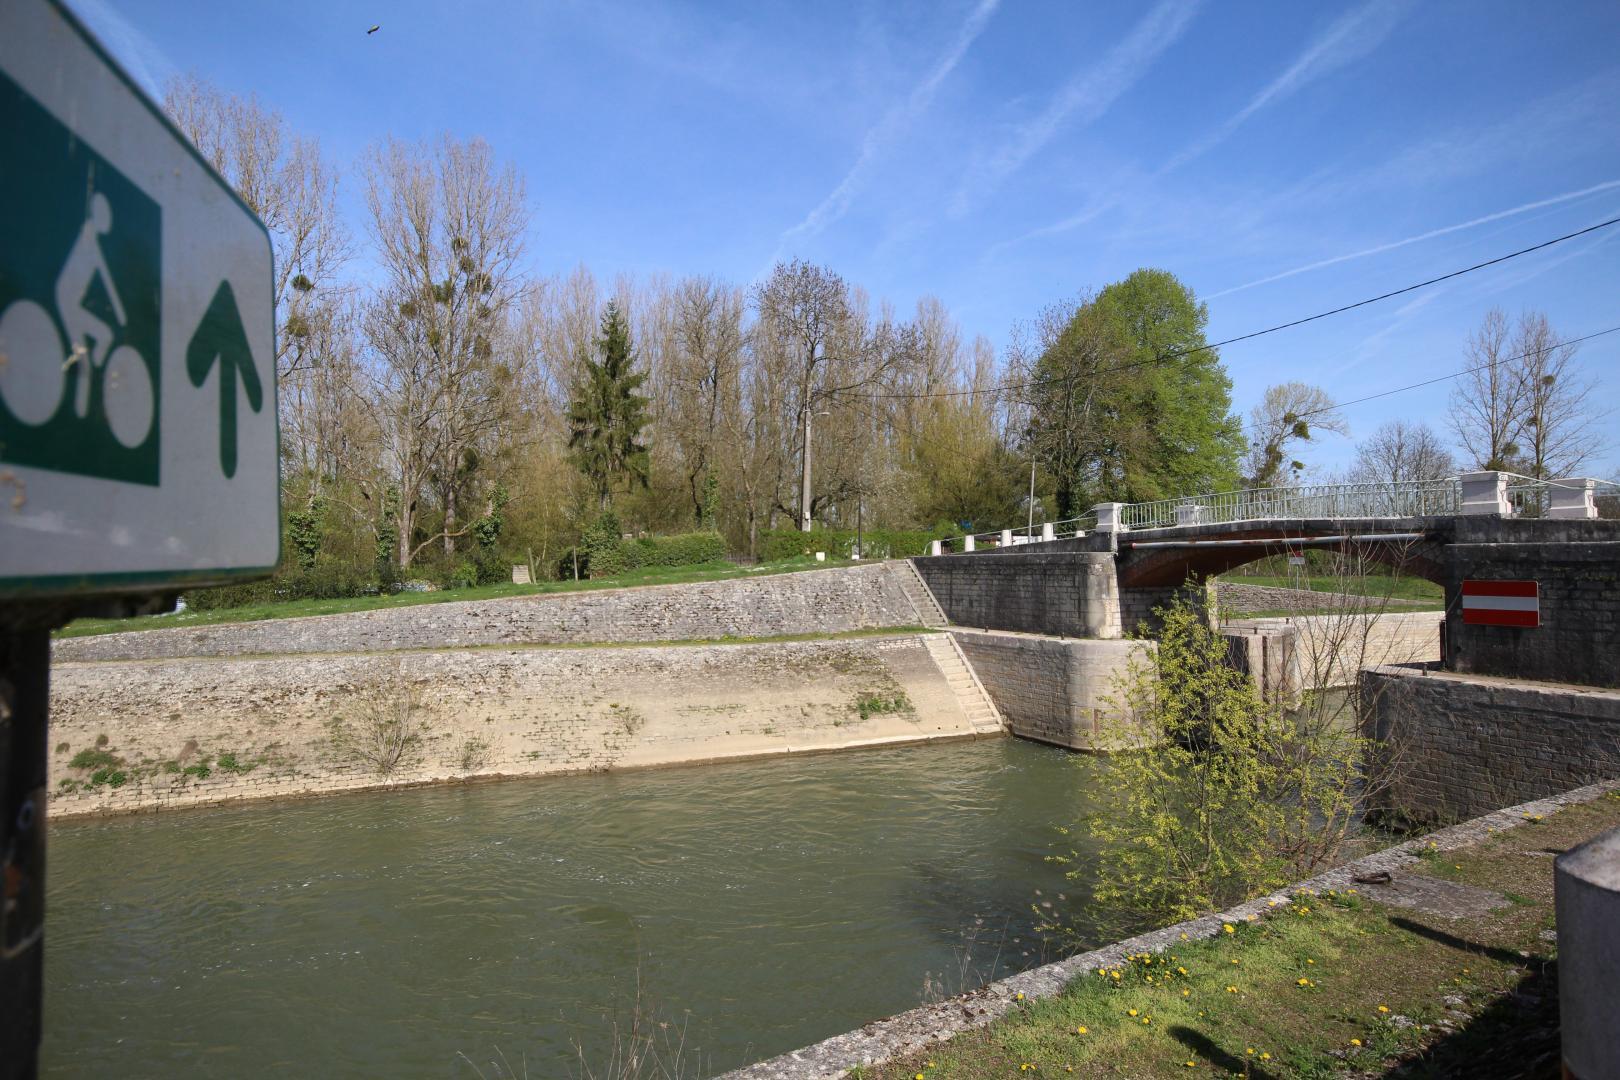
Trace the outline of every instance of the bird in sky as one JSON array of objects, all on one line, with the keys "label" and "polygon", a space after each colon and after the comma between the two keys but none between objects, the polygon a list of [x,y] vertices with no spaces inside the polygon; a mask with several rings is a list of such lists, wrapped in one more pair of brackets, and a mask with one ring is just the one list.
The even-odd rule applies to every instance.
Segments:
[{"label": "bird in sky", "polygon": [[370,27],[367,31],[367,35],[373,34],[380,29],[380,24],[378,24]]}]

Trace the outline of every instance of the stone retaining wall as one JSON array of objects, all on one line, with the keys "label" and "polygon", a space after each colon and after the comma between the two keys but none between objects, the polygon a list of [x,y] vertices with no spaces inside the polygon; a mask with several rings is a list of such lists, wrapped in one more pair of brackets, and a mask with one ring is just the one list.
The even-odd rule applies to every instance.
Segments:
[{"label": "stone retaining wall", "polygon": [[1545,796],[1573,785],[1620,777],[1620,691],[1444,672],[1413,666],[1390,665],[1362,671],[1361,686],[1364,731],[1391,746],[1393,787],[1381,797],[1386,808],[1419,821],[1445,821],[1470,817],[1493,807]]},{"label": "stone retaining wall", "polygon": [[1022,554],[1011,551],[992,555],[923,557],[911,560],[949,620],[959,626],[1086,638],[1118,638],[1121,634],[1119,594],[1112,554]]},{"label": "stone retaining wall", "polygon": [[[972,735],[970,723],[919,635],[888,638],[732,645],[587,648],[474,649],[397,653],[56,664],[52,673],[50,813],[55,817],[160,808],[499,775],[533,775],[764,755]],[[421,737],[389,776],[341,752],[331,722],[341,720],[352,737],[374,730],[376,709],[396,717],[408,701]],[[862,695],[892,699],[903,691],[906,707],[860,717]],[[118,758],[79,769],[70,764],[84,750]],[[92,783],[97,766],[125,774],[124,784]]]},{"label": "stone retaining wall", "polygon": [[1359,595],[1218,581],[1216,585],[1216,598],[1219,609],[1225,611],[1274,611],[1315,610],[1330,607],[1347,607],[1353,609],[1388,608],[1399,609],[1426,606],[1430,602],[1419,600],[1372,598]]},{"label": "stone retaining wall", "polygon": [[1217,629],[1227,640],[1233,665],[1252,674],[1268,697],[1292,698],[1304,690],[1339,688],[1356,685],[1358,671],[1367,666],[1434,662],[1440,660],[1440,626],[1444,619],[1442,612],[1387,612],[1367,615],[1349,611],[1340,614],[1223,621]]},{"label": "stone retaining wall", "polygon": [[453,648],[457,646],[690,640],[820,633],[920,625],[920,617],[900,586],[897,565],[876,564],[709,582],[541,595],[490,600],[421,604],[324,616],[153,630],[57,640],[53,647],[54,662]]},{"label": "stone retaining wall", "polygon": [[1115,750],[1139,744],[1128,718],[1113,703],[1116,680],[1127,672],[1132,656],[1142,656],[1151,645],[1139,641],[1066,639],[1016,633],[952,630],[952,634],[1013,734],[1074,749],[1097,751]]}]

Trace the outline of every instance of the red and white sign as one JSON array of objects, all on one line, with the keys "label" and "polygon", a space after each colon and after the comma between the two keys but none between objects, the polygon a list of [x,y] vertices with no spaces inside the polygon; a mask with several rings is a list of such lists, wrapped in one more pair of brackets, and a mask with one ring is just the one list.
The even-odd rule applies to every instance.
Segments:
[{"label": "red and white sign", "polygon": [[1537,582],[1512,580],[1465,580],[1462,584],[1462,611],[1464,624],[1507,626],[1525,628],[1539,627],[1539,594]]}]

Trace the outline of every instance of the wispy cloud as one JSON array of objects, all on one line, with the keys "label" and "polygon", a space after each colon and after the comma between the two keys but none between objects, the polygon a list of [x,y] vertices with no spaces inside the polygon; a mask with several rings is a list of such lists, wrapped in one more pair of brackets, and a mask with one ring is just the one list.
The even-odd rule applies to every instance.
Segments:
[{"label": "wispy cloud", "polygon": [[950,47],[906,97],[888,110],[879,122],[865,134],[858,157],[839,184],[801,221],[782,233],[781,246],[818,233],[843,215],[867,179],[874,163],[929,107],[941,86],[958,65],[997,9],[1000,0],[980,0],[958,31]]},{"label": "wispy cloud", "polygon": [[1200,4],[1166,0],[1153,9],[1121,42],[1114,46],[1100,62],[1069,81],[1039,114],[1018,129],[1008,143],[970,174],[951,200],[950,215],[959,218],[1032,158],[1068,123],[1089,124],[1104,115],[1112,106],[1187,29]]},{"label": "wispy cloud", "polygon": [[71,7],[84,23],[145,91],[155,98],[161,98],[163,84],[179,73],[179,68],[153,41],[104,0],[72,0]]},{"label": "wispy cloud", "polygon": [[1337,20],[1318,37],[1279,75],[1260,91],[1241,109],[1215,128],[1184,148],[1158,170],[1158,175],[1164,175],[1184,165],[1225,141],[1257,113],[1288,98],[1312,83],[1373,52],[1389,35],[1411,7],[1407,0],[1373,0]]},{"label": "wispy cloud", "polygon": [[[1372,52],[1385,40],[1409,8],[1408,0],[1374,0],[1338,19],[1308,45],[1278,76],[1254,95],[1240,110],[1172,156],[1148,178],[1153,181],[1164,177],[1221,144],[1258,113],[1285,100],[1308,85]],[[1127,187],[1121,184],[1068,217],[1024,234],[1011,243],[1067,232],[1091,222],[1118,203]]]},{"label": "wispy cloud", "polygon": [[1213,299],[1310,272],[1358,259],[1369,257],[1540,209],[1561,204],[1620,187],[1620,178],[1506,209],[1397,240],[1296,267],[1207,295],[1205,299]]}]

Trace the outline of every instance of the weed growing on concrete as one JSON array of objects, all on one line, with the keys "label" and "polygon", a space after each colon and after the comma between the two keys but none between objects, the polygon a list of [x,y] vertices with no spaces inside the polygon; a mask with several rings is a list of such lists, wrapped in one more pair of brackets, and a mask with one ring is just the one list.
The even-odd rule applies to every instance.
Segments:
[{"label": "weed growing on concrete", "polygon": [[459,752],[458,763],[461,772],[468,773],[479,771],[487,765],[490,747],[486,741],[476,738],[468,738],[462,745]]},{"label": "weed growing on concrete", "polygon": [[239,760],[234,751],[229,751],[218,755],[217,764],[221,770],[237,774],[244,774],[252,771],[260,762],[256,760],[243,762]]},{"label": "weed growing on concrete", "polygon": [[407,682],[396,664],[392,672],[360,690],[350,708],[327,721],[328,744],[340,762],[360,766],[379,776],[389,776],[409,764],[419,752],[427,727],[415,689]]},{"label": "weed growing on concrete", "polygon": [[122,760],[110,752],[103,749],[86,749],[78,752],[69,762],[70,768],[93,770],[114,767],[122,764]]},{"label": "weed growing on concrete", "polygon": [[908,713],[914,710],[905,692],[901,690],[890,694],[863,692],[858,695],[853,707],[863,721],[874,715]]}]

